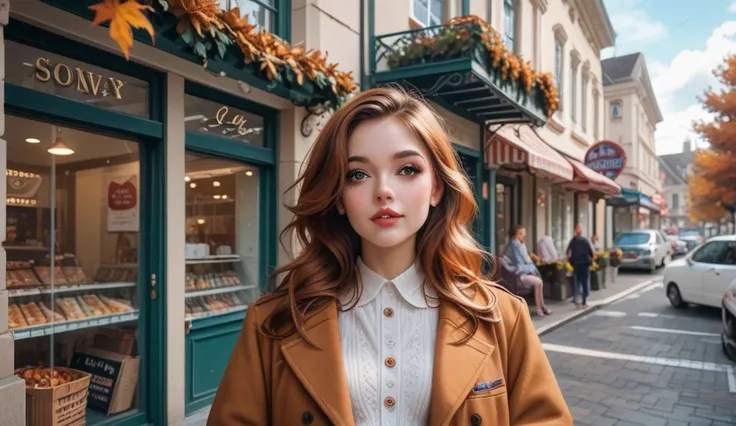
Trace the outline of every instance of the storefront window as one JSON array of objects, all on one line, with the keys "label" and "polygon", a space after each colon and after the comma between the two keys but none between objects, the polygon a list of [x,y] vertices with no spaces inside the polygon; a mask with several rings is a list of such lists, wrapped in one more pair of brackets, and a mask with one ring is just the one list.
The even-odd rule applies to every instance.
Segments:
[{"label": "storefront window", "polygon": [[212,101],[186,94],[185,99],[185,122],[187,131],[209,134],[241,142],[260,147],[264,147],[264,121],[263,117]]},{"label": "storefront window", "polygon": [[[9,299],[9,327],[15,339],[15,367],[18,375],[26,380],[28,395],[36,395],[27,408],[30,424],[34,424],[34,416],[56,412],[57,424],[96,424],[137,409],[140,360],[138,346],[143,328],[139,326],[140,299],[138,281],[139,270],[140,176],[138,147],[135,142],[13,116],[6,116],[7,164],[7,219],[3,247],[6,253],[6,281]],[[52,392],[49,387],[70,382],[77,385],[53,389],[54,395],[71,392],[61,400],[62,407],[43,407],[41,394]]]},{"label": "storefront window", "polygon": [[513,203],[512,187],[501,183],[496,183],[496,224],[497,246],[498,250],[497,255],[504,256],[506,246],[510,240],[509,233],[513,225],[512,221],[513,217],[512,207]]},{"label": "storefront window", "polygon": [[41,92],[52,94],[85,103],[93,106],[149,119],[149,84],[141,80],[96,66],[7,40],[5,44],[6,56],[5,66],[6,70],[6,82]]},{"label": "storefront window", "polygon": [[259,176],[258,169],[244,164],[201,156],[193,153],[186,154],[186,263],[186,319],[190,324],[192,320],[246,310],[246,305],[256,299],[260,293],[258,282],[259,272],[259,197],[258,188]]}]

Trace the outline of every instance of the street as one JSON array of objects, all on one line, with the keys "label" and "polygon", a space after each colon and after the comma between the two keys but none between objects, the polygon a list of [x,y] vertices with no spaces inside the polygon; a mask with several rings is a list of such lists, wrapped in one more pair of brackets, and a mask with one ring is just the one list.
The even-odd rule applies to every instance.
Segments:
[{"label": "street", "polygon": [[[540,336],[561,388],[573,414],[576,425],[613,426],[637,425],[652,426],[724,426],[736,424],[736,366],[728,360],[722,352],[720,338],[720,309],[692,306],[682,311],[672,308],[666,298],[661,280],[625,298]],[[658,277],[643,274],[642,281]]]}]

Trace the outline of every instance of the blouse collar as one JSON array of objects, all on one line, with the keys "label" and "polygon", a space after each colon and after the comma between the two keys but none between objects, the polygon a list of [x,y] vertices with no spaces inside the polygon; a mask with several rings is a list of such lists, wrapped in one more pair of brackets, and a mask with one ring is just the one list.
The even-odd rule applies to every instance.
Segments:
[{"label": "blouse collar", "polygon": [[[376,298],[384,286],[391,283],[395,286],[402,298],[412,305],[418,308],[438,307],[439,302],[436,298],[436,291],[427,283],[425,291],[429,300],[425,300],[425,295],[422,289],[425,278],[424,273],[414,264],[398,276],[392,280],[387,280],[372,270],[363,262],[361,258],[358,258],[359,278],[362,284],[362,293],[356,307],[366,305]],[[347,293],[339,298],[343,306],[349,306],[353,301],[353,292],[348,291]]]}]

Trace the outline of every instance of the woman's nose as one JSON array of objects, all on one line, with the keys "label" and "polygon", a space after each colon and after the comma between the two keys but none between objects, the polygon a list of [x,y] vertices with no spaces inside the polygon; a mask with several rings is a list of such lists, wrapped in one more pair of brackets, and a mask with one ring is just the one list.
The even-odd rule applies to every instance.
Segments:
[{"label": "woman's nose", "polygon": [[390,186],[385,182],[379,182],[379,183],[376,189],[376,198],[378,202],[393,201],[395,197],[394,193]]}]

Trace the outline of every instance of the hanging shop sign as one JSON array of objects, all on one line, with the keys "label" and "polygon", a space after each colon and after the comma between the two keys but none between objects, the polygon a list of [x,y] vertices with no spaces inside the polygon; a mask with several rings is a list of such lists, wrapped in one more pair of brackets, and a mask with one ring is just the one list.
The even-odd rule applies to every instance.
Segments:
[{"label": "hanging shop sign", "polygon": [[35,61],[35,78],[42,82],[47,82],[52,81],[56,84],[63,87],[70,87],[75,85],[77,91],[83,93],[101,97],[113,96],[117,99],[122,99],[121,89],[127,82],[111,76],[104,76],[99,73],[84,69],[78,66],[72,67],[62,62],[52,64],[49,58],[39,57]]},{"label": "hanging shop sign", "polygon": [[138,209],[137,175],[123,177],[117,176],[108,177],[106,181],[108,205],[107,220],[109,232],[138,232]]},{"label": "hanging shop sign", "polygon": [[584,157],[585,165],[589,168],[613,180],[617,178],[626,166],[626,153],[620,145],[610,141],[600,141],[589,148]]}]

